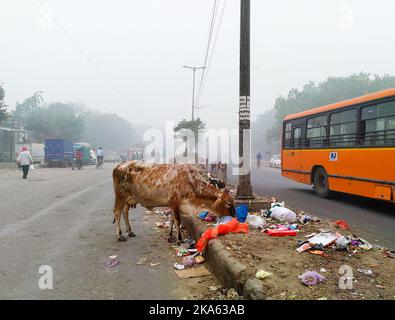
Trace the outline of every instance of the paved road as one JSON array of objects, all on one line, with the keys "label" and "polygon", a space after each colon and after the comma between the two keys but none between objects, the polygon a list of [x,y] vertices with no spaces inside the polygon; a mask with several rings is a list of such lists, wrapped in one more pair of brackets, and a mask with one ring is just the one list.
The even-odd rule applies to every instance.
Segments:
[{"label": "paved road", "polygon": [[274,196],[281,201],[285,201],[287,205],[294,207],[318,216],[333,219],[344,219],[353,226],[357,230],[359,235],[365,237],[369,242],[378,243],[374,241],[379,239],[379,243],[395,250],[395,206],[384,202],[339,193],[334,195],[333,199],[322,199],[316,196],[313,191],[311,186],[297,183],[281,176],[281,170],[264,165],[262,168],[253,168],[252,173],[252,181],[254,193],[271,196]]},{"label": "paved road", "polygon": [[[116,241],[112,217],[113,194],[110,165],[106,165],[104,170],[97,170],[93,167],[87,167],[81,171],[73,171],[69,169],[41,169],[32,171],[28,180],[22,180],[19,172],[0,169],[0,299],[177,299],[191,296],[199,290],[201,279],[179,280],[172,271],[174,256],[169,254],[170,246],[163,236],[154,230],[155,216],[144,215],[142,208],[131,216],[132,224],[137,237],[121,243]],[[38,286],[40,275],[37,270],[43,265],[50,265],[53,269],[55,290],[41,290]],[[114,268],[106,268],[103,263],[110,254],[119,256],[120,264]],[[136,265],[141,256],[146,256],[154,262],[161,262],[160,266]]]}]

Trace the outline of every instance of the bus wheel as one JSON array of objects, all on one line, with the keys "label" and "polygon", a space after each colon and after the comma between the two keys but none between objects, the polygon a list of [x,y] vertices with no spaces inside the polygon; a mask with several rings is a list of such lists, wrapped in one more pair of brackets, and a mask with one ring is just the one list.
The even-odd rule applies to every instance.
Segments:
[{"label": "bus wheel", "polygon": [[326,198],[329,196],[330,192],[327,173],[324,168],[319,168],[315,171],[314,176],[314,190],[317,196],[324,198]]}]

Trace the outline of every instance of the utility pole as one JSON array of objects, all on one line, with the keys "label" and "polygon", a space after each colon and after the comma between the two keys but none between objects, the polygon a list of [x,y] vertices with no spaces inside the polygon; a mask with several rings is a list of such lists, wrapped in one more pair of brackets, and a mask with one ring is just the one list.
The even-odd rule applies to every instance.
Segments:
[{"label": "utility pole", "polygon": [[184,65],[183,68],[189,69],[193,71],[193,82],[192,99],[192,121],[196,120],[194,118],[195,100],[195,90],[196,74],[196,70],[203,69],[207,68],[205,66],[201,67],[189,66]]},{"label": "utility pole", "polygon": [[[195,107],[195,90],[196,74],[196,70],[202,70],[206,68],[205,66],[200,67],[192,66],[188,66],[184,65],[183,68],[189,69],[193,71],[193,81],[192,100],[192,121],[195,121],[194,113]],[[195,164],[199,163],[198,162],[198,132],[196,132],[195,139],[194,144],[195,142]]]},{"label": "utility pole", "polygon": [[240,25],[240,74],[239,119],[239,156],[242,160],[239,166],[245,172],[239,172],[239,182],[237,190],[237,197],[240,199],[248,199],[253,198],[250,171],[251,167],[250,132],[250,0],[241,0]]}]

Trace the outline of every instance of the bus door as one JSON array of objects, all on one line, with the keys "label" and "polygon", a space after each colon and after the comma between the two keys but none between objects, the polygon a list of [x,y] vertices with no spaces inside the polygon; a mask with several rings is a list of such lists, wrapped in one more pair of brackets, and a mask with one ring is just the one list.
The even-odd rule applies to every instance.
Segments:
[{"label": "bus door", "polygon": [[305,182],[305,177],[303,173],[302,162],[303,155],[302,146],[302,125],[292,125],[292,148],[288,153],[288,158],[289,170],[293,170],[295,179],[300,182]]}]

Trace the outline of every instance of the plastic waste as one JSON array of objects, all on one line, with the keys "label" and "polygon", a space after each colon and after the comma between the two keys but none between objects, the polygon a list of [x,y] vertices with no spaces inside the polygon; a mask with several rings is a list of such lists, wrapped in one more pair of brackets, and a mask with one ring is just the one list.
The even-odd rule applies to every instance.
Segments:
[{"label": "plastic waste", "polygon": [[264,279],[273,275],[272,273],[262,270],[259,270],[256,274],[256,278],[259,279]]},{"label": "plastic waste", "polygon": [[175,263],[174,266],[174,268],[178,270],[182,270],[186,268],[185,267],[183,264]]},{"label": "plastic waste", "polygon": [[195,257],[191,256],[187,256],[183,258],[182,263],[185,267],[192,267],[195,263]]},{"label": "plastic waste", "polygon": [[248,223],[251,228],[254,229],[262,229],[267,226],[267,224],[264,218],[260,216],[254,215],[249,214],[246,219],[244,223]]},{"label": "plastic waste", "polygon": [[267,229],[266,231],[269,236],[296,236],[296,234],[297,234],[295,230],[288,230],[271,229]]},{"label": "plastic waste", "polygon": [[335,245],[336,250],[342,251],[343,250],[347,250],[348,248],[349,243],[350,245],[350,241],[346,236],[342,236],[336,240]]},{"label": "plastic waste", "polygon": [[346,221],[342,220],[338,220],[333,223],[342,229],[345,230],[349,230],[350,228]]},{"label": "plastic waste", "polygon": [[213,225],[216,226],[217,226],[221,224],[225,224],[229,222],[234,218],[230,216],[222,216],[224,217],[219,217],[217,218],[217,222]]},{"label": "plastic waste", "polygon": [[370,275],[369,276],[373,275],[373,274],[372,270],[368,269],[357,269],[357,271],[366,275]]},{"label": "plastic waste", "polygon": [[248,213],[248,205],[244,204],[240,205],[235,208],[236,211],[236,215],[235,215],[238,221],[244,223],[247,217]]},{"label": "plastic waste", "polygon": [[275,207],[274,207],[269,210],[270,218],[278,220],[284,222],[292,223],[296,222],[296,214],[291,210],[287,208],[277,206]]},{"label": "plastic waste", "polygon": [[321,275],[315,271],[305,271],[301,276],[300,274],[299,278],[303,284],[307,285],[308,286],[314,286],[324,281],[325,281],[325,277]]},{"label": "plastic waste", "polygon": [[235,218],[229,222],[207,230],[204,232],[198,241],[196,245],[196,249],[201,253],[205,248],[209,240],[216,238],[219,234],[220,235],[231,233],[248,233],[248,224],[244,223],[241,223]]},{"label": "plastic waste", "polygon": [[209,212],[208,211],[204,211],[200,213],[199,212],[198,217],[201,219],[205,219]]}]

